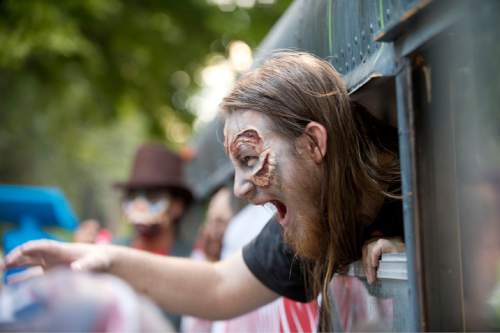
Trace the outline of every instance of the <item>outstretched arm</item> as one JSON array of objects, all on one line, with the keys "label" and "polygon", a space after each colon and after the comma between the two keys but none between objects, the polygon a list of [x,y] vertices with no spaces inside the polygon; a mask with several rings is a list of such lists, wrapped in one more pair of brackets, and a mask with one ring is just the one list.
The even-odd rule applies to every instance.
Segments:
[{"label": "outstretched arm", "polygon": [[59,265],[69,265],[76,270],[106,271],[125,280],[137,290],[147,295],[169,312],[187,314],[212,320],[229,318],[242,314],[276,299],[279,296],[270,290],[257,280],[244,263],[241,252],[226,260],[215,263],[199,262],[187,259],[160,256],[128,248],[108,245],[69,244],[52,241],[41,240],[30,242],[16,249],[6,258],[5,265],[11,267],[26,265],[40,265],[46,269]]},{"label": "outstretched arm", "polygon": [[[259,282],[249,270],[243,260],[241,252],[226,260],[215,263],[193,261],[188,259],[167,257],[157,255],[151,256],[138,251],[129,254],[128,251],[117,255],[111,268],[110,272],[121,277],[130,283],[138,290],[150,296],[163,307],[171,312],[187,314],[208,319],[226,319],[245,313],[273,300],[279,296]],[[130,264],[135,266],[131,269]]]}]

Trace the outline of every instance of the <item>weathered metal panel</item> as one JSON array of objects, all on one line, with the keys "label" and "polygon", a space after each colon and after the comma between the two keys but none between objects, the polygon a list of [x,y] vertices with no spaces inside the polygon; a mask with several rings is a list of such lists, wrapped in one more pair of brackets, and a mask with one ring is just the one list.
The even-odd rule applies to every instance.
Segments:
[{"label": "weathered metal panel", "polygon": [[255,67],[276,50],[283,49],[305,50],[323,58],[328,59],[337,70],[344,75],[350,91],[356,90],[372,77],[389,76],[394,75],[396,59],[392,45],[376,42],[375,37],[384,31],[386,27],[396,25],[406,13],[422,6],[422,1],[412,0],[382,0],[378,1],[370,0],[320,0],[316,1],[296,0],[272,30],[257,50]]},{"label": "weathered metal panel", "polygon": [[[433,331],[498,330],[498,322],[493,326],[488,300],[492,295],[498,278],[494,269],[488,268],[498,265],[500,217],[496,207],[488,207],[484,188],[488,188],[499,199],[500,191],[496,183],[488,178],[488,174],[499,174],[498,156],[500,149],[498,113],[499,99],[499,53],[498,41],[500,6],[498,1],[456,1],[452,9],[465,10],[459,21],[412,52],[413,66],[413,87],[415,116],[416,176],[421,244],[423,290],[425,302],[424,315],[426,319],[425,329]],[[413,28],[406,33],[414,33]]]},{"label": "weathered metal panel", "polygon": [[418,202],[418,189],[416,185],[416,161],[415,132],[414,121],[415,113],[413,95],[412,69],[410,61],[407,58],[402,61],[402,68],[396,79],[396,85],[399,141],[401,172],[404,224],[406,252],[409,264],[408,269],[409,295],[408,300],[410,305],[407,314],[409,325],[412,331],[422,331],[425,327],[425,318],[422,317],[424,301],[422,297],[422,287],[421,257]]}]

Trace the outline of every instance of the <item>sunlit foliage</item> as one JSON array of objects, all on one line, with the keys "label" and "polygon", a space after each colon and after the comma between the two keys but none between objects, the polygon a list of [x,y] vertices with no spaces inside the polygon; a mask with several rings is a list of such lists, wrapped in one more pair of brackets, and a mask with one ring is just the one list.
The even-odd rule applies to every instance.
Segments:
[{"label": "sunlit foliage", "polygon": [[186,106],[186,100],[199,88],[196,78],[209,56],[215,53],[226,54],[226,46],[233,40],[243,40],[252,47],[256,46],[291,1],[278,1],[271,5],[256,4],[251,8],[235,7],[226,12],[213,3],[205,0],[164,1],[103,0],[25,0],[2,0],[0,7],[0,182],[60,186],[69,196],[81,217],[94,217],[110,220],[109,208],[116,199],[109,186],[113,180],[122,180],[127,176],[134,149],[142,141],[156,139],[175,147],[182,145],[189,136],[195,115]]}]

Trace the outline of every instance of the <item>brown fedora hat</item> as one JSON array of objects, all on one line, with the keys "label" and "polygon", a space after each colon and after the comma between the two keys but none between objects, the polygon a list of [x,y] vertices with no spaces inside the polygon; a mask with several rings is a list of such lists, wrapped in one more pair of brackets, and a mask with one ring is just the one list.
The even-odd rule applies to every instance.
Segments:
[{"label": "brown fedora hat", "polygon": [[143,144],[137,151],[135,157],[131,174],[128,181],[115,183],[114,186],[123,190],[137,190],[143,189],[147,190],[166,189],[185,198],[188,202],[192,200],[193,196],[191,191],[184,181],[183,174],[183,161],[176,153],[172,152],[160,144]]}]

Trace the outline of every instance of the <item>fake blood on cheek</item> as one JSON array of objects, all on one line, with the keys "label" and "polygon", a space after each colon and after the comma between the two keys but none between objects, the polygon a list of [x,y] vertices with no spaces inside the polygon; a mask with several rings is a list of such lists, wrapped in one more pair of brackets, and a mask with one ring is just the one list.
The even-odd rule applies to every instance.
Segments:
[{"label": "fake blood on cheek", "polygon": [[268,152],[261,153],[265,156],[259,158],[261,159],[259,164],[260,168],[256,171],[252,177],[253,181],[256,186],[263,187],[269,187],[271,184],[274,177],[275,169],[274,161],[273,155],[271,151],[266,151]]}]

